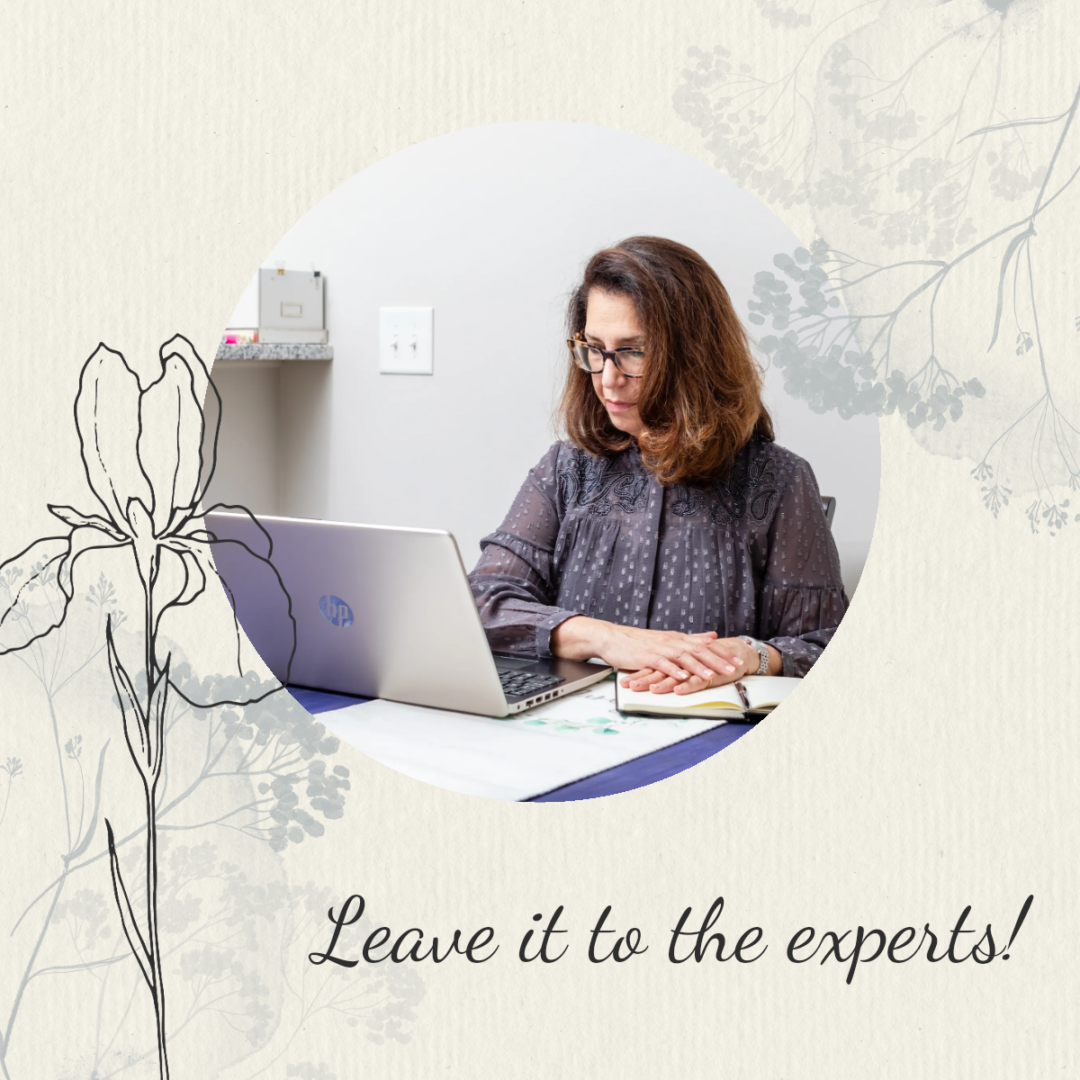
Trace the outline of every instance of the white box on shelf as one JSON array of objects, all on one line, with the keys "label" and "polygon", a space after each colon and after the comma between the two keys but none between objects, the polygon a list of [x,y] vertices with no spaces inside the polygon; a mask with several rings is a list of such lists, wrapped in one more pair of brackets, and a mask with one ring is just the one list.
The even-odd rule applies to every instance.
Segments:
[{"label": "white box on shelf", "polygon": [[324,326],[324,280],[319,272],[288,271],[263,268],[259,270],[259,329],[323,330]]}]

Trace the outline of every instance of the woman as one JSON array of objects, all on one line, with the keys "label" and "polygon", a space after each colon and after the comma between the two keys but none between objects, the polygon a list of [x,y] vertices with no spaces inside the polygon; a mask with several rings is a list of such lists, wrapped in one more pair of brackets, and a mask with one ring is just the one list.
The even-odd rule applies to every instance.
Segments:
[{"label": "woman", "polygon": [[761,400],[761,380],[744,330],[717,275],[695,251],[666,239],[636,236],[593,256],[568,308],[570,365],[560,412],[570,442],[555,444],[529,474],[501,528],[481,541],[482,557],[469,578],[491,646],[496,653],[577,659],[597,657],[626,672],[621,683],[637,691],[688,693],[757,673],[803,676],[819,656],[847,607],[836,549],[824,516],[817,484],[808,463],[774,443],[771,419]]}]

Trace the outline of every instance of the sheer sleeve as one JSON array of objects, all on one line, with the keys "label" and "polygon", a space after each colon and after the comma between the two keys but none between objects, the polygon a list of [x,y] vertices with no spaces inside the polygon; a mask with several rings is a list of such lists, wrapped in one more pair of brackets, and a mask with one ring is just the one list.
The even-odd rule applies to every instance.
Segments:
[{"label": "sheer sleeve", "polygon": [[557,466],[560,446],[556,443],[529,473],[500,528],[480,541],[481,556],[469,579],[490,646],[495,652],[532,657],[551,657],[550,635],[557,625],[580,612],[559,608],[552,602],[557,592],[553,556],[561,519],[561,504],[558,491]]},{"label": "sheer sleeve", "polygon": [[843,586],[837,549],[825,517],[816,480],[809,464],[796,457],[794,472],[783,493],[769,532],[769,549],[759,608],[761,621],[758,636],[776,648],[783,657],[783,676],[803,677],[830,641],[849,604]]}]

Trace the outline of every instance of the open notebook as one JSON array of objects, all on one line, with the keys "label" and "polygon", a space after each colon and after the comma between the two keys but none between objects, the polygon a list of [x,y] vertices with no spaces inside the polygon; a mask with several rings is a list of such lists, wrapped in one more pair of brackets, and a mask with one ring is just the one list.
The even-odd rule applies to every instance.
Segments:
[{"label": "open notebook", "polygon": [[[669,694],[655,694],[650,691],[633,691],[623,688],[616,680],[616,707],[620,712],[662,716],[675,716],[737,720],[758,718],[763,714],[770,712],[801,684],[801,679],[776,676],[748,676],[733,683],[717,688],[683,695]],[[618,680],[627,673],[619,672]]]}]

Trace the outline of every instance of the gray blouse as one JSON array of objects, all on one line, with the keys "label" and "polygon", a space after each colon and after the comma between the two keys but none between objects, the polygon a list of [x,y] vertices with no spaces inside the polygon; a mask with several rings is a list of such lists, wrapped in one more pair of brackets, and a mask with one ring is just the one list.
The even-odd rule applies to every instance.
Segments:
[{"label": "gray blouse", "polygon": [[500,529],[481,540],[481,557],[469,579],[492,650],[509,655],[551,657],[550,633],[561,622],[577,613],[627,626],[695,633],[715,630],[722,638],[748,634],[772,644],[783,656],[783,675],[803,677],[822,652],[847,608],[837,551],[823,512],[816,480],[806,461],[772,442],[754,440],[740,451],[728,476],[707,486],[662,486],[643,465],[636,444],[613,458],[597,458],[571,445],[555,443],[528,475]]}]

